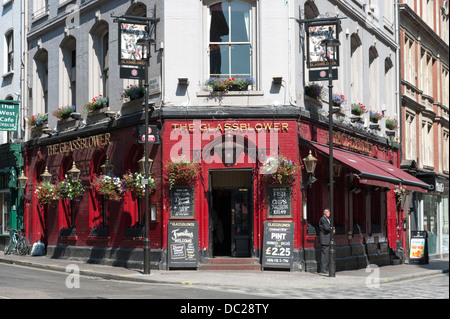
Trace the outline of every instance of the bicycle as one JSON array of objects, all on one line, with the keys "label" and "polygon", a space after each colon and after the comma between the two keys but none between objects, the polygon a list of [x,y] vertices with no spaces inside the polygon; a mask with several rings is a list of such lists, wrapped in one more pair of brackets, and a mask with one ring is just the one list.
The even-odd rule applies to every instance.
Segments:
[{"label": "bicycle", "polygon": [[5,244],[4,250],[4,254],[7,255],[13,253],[15,253],[21,255],[27,255],[29,252],[28,238],[24,235],[23,230],[19,231],[14,229],[9,228],[6,230],[10,232],[10,236]]}]

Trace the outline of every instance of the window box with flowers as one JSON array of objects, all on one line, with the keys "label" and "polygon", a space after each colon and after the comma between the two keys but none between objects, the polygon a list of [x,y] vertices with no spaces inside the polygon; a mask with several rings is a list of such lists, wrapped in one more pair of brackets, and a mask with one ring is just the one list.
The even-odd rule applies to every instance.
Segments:
[{"label": "window box with flowers", "polygon": [[366,107],[361,103],[352,103],[351,108],[351,113],[354,115],[360,116],[367,112]]},{"label": "window box with flowers", "polygon": [[120,201],[123,197],[127,189],[124,182],[120,178],[116,176],[101,175],[97,176],[94,176],[93,183],[92,181],[92,186],[98,194],[102,195],[106,200]]},{"label": "window box with flowers", "polygon": [[295,180],[297,172],[299,168],[294,162],[282,156],[276,157],[270,157],[266,160],[262,166],[260,171],[265,177],[266,182],[273,184],[287,185],[291,185]]},{"label": "window box with flowers", "polygon": [[398,123],[396,119],[394,118],[387,117],[385,121],[386,133],[386,135],[391,136],[395,135],[395,130],[397,129],[398,125]]},{"label": "window box with flowers", "polygon": [[207,81],[203,85],[203,89],[210,90],[214,92],[220,92],[224,93],[230,91],[247,91],[249,87],[255,83],[252,77],[241,78],[237,77],[227,78],[222,78],[212,77]]},{"label": "window box with flowers", "polygon": [[305,86],[305,95],[317,100],[320,100],[322,97],[322,92],[323,86],[320,85],[316,83],[311,83]]},{"label": "window box with flowers", "polygon": [[42,114],[38,113],[38,114],[32,116],[28,118],[27,123],[28,127],[32,133],[36,136],[38,136],[42,133],[42,129],[48,122],[48,117],[46,114]]},{"label": "window box with flowers", "polygon": [[53,112],[53,116],[57,117],[60,120],[64,120],[69,118],[72,113],[76,112],[76,106],[74,105],[68,106],[57,107],[59,108]]},{"label": "window box with flowers", "polygon": [[370,110],[369,114],[369,118],[372,123],[378,123],[378,121],[382,119],[384,116],[383,114],[375,111]]},{"label": "window box with flowers", "polygon": [[178,159],[172,160],[172,162],[167,164],[166,168],[167,172],[167,178],[169,186],[169,189],[171,189],[176,185],[184,185],[193,186],[198,179],[198,175],[201,169],[199,164],[197,163],[190,162],[181,155]]},{"label": "window box with flowers", "polygon": [[93,115],[98,114],[98,110],[108,107],[109,99],[100,95],[93,98],[92,98],[91,102],[88,103],[83,106],[84,111],[86,112],[88,116],[92,116]]},{"label": "window box with flowers", "polygon": [[126,100],[131,101],[140,99],[144,97],[145,95],[145,89],[146,88],[135,85],[130,85],[120,93],[121,97]]},{"label": "window box with flowers", "polygon": [[38,199],[38,203],[41,207],[45,205],[50,204],[50,206],[55,207],[58,205],[59,199],[58,195],[56,191],[56,187],[55,185],[50,183],[42,182],[37,187],[35,193]]}]

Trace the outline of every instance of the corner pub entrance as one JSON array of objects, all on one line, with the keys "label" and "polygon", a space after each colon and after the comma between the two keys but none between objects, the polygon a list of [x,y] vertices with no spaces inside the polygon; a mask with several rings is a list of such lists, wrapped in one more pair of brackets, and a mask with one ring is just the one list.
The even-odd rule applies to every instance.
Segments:
[{"label": "corner pub entrance", "polygon": [[211,184],[210,189],[210,200],[211,204],[210,215],[211,232],[210,236],[211,248],[211,255],[214,257],[220,256],[243,257],[252,257],[252,245],[251,241],[253,229],[252,224],[253,207],[252,202],[252,171],[246,170],[226,170],[224,171],[210,171]]}]

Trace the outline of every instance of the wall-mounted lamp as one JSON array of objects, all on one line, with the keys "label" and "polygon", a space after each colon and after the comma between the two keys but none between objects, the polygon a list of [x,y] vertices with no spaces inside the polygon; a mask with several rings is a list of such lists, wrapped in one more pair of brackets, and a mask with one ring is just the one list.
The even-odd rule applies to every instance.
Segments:
[{"label": "wall-mounted lamp", "polygon": [[101,167],[102,171],[104,175],[112,176],[111,175],[113,174],[114,166],[114,165],[109,162],[109,158],[107,156],[105,162]]},{"label": "wall-mounted lamp", "polygon": [[183,86],[187,86],[189,85],[189,81],[188,78],[178,78],[178,85]]},{"label": "wall-mounted lamp", "polygon": [[333,163],[333,176],[336,177],[340,177],[342,169],[342,165],[337,163]]},{"label": "wall-mounted lamp", "polygon": [[281,76],[274,76],[273,79],[273,84],[276,85],[281,85],[282,83],[283,77]]},{"label": "wall-mounted lamp", "polygon": [[112,110],[108,110],[104,112],[105,116],[106,116],[111,119],[116,119],[117,117],[117,112],[111,111]]},{"label": "wall-mounted lamp", "polygon": [[46,165],[44,173],[43,173],[39,176],[41,177],[43,182],[46,183],[50,183],[51,181],[52,175],[49,173],[48,168]]},{"label": "wall-mounted lamp", "polygon": [[308,179],[306,182],[302,180],[301,187],[303,190],[307,187],[311,187],[313,183],[315,183],[317,180],[314,176],[315,169],[318,161],[312,154],[310,149],[308,156],[303,159],[303,161],[305,165],[305,169],[308,175]]},{"label": "wall-mounted lamp", "polygon": [[48,127],[43,127],[42,129],[42,133],[49,135],[51,137],[55,132],[51,129]]},{"label": "wall-mounted lamp", "polygon": [[[138,161],[139,170],[141,174],[145,174],[145,153],[142,158]],[[153,164],[153,160],[149,158],[148,161],[149,168],[148,166],[148,172],[150,172]]]},{"label": "wall-mounted lamp", "polygon": [[24,173],[22,169],[21,175],[17,178],[19,186],[20,189],[24,190],[26,187],[27,182],[28,178],[24,175]]},{"label": "wall-mounted lamp", "polygon": [[76,167],[75,161],[73,161],[73,163],[72,167],[68,172],[69,175],[73,181],[77,182],[79,179],[81,171]]}]

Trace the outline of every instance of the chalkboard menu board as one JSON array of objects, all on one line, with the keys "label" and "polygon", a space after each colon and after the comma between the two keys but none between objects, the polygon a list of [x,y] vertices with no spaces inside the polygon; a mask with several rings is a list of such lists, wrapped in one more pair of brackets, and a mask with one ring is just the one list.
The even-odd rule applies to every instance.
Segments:
[{"label": "chalkboard menu board", "polygon": [[198,268],[198,222],[194,221],[170,221],[168,227],[168,241],[169,251],[168,262],[169,268]]},{"label": "chalkboard menu board", "polygon": [[262,267],[265,268],[291,268],[293,263],[293,252],[294,230],[294,222],[278,222],[266,221],[264,224],[264,231],[263,246]]},{"label": "chalkboard menu board", "polygon": [[171,214],[170,218],[187,219],[194,219],[194,189],[190,187],[177,187],[171,189]]},{"label": "chalkboard menu board", "polygon": [[269,203],[268,216],[270,218],[291,218],[291,187],[268,187],[268,205]]}]

